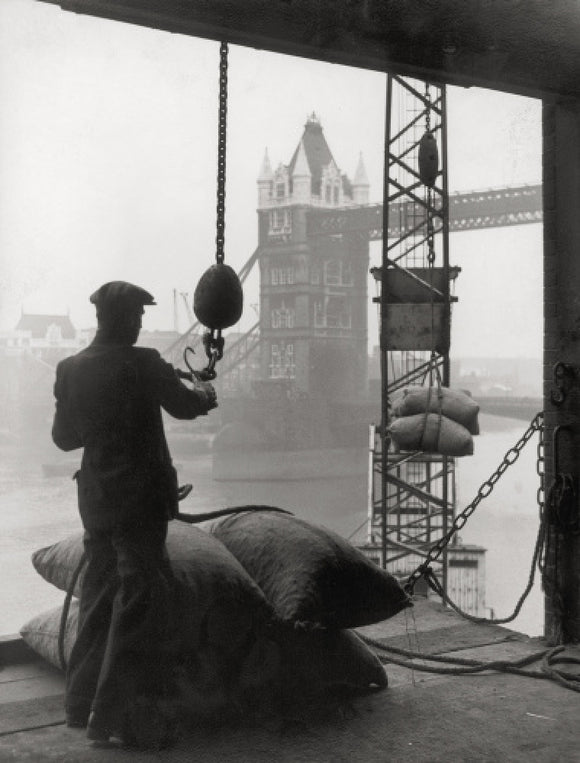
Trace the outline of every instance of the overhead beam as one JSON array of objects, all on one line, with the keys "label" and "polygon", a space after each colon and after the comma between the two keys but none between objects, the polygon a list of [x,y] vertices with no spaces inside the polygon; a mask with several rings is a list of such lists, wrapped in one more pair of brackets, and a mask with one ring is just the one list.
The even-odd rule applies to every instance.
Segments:
[{"label": "overhead beam", "polygon": [[60,6],[65,10],[163,30],[342,64],[462,86],[477,86],[538,97],[549,95],[580,96],[580,3],[576,0],[558,0],[557,4],[542,0],[372,0],[38,0]]}]

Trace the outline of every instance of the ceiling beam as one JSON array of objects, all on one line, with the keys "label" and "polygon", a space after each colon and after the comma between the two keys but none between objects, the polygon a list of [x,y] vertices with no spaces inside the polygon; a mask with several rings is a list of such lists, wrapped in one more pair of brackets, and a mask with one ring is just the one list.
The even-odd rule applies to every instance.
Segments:
[{"label": "ceiling beam", "polygon": [[331,62],[462,86],[477,86],[538,97],[555,96],[580,97],[580,2],[575,0],[434,0],[39,0],[61,6],[66,10],[173,32]]}]

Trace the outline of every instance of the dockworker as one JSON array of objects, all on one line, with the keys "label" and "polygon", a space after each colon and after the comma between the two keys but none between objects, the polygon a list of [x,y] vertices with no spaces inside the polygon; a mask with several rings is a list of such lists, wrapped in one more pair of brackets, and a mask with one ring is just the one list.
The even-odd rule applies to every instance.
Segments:
[{"label": "dockworker", "polygon": [[217,407],[215,388],[207,381],[189,387],[179,379],[174,368],[153,349],[134,346],[139,335],[144,307],[156,304],[152,295],[140,287],[120,280],[103,284],[89,299],[96,307],[98,327],[94,340],[87,348],[57,364],[55,388],[56,408],[51,436],[57,446],[66,451],[84,447],[80,471],[76,475],[79,511],[84,529],[85,568],[80,597],[78,632],[67,669],[65,707],[68,726],[87,727],[87,738],[101,742],[120,736],[125,742],[157,747],[162,746],[167,729],[163,708],[170,676],[171,571],[165,549],[168,521],[176,515],[179,487],[163,429],[162,410],[179,419],[193,419]]}]

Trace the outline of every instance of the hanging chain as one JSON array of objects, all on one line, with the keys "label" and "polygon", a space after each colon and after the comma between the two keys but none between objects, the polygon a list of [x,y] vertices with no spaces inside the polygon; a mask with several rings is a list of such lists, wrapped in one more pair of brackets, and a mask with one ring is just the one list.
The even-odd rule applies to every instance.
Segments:
[{"label": "hanging chain", "polygon": [[518,616],[523,605],[534,585],[536,567],[541,571],[544,590],[548,591],[543,560],[549,535],[549,524],[547,516],[543,490],[544,484],[544,427],[540,425],[537,453],[537,472],[540,478],[540,486],[537,492],[537,498],[539,509],[539,525],[527,583],[511,614],[502,618],[490,618],[474,616],[464,611],[449,598],[442,585],[431,568],[426,573],[426,580],[428,584],[437,595],[455,611],[470,622],[502,625],[511,622]]},{"label": "hanging chain", "polygon": [[227,92],[228,70],[228,42],[222,42],[220,46],[219,91],[218,151],[217,196],[217,223],[216,246],[216,262],[220,265],[224,260],[225,225],[226,165],[226,143],[227,121]]},{"label": "hanging chain", "polygon": [[[432,212],[433,204],[432,186],[426,186],[426,193],[427,215],[427,260],[429,272],[430,288],[431,345],[430,350],[430,366],[429,370],[430,384],[430,388],[433,384],[433,373],[434,367],[437,374],[438,389],[441,385],[441,380],[438,368],[435,365],[436,358],[435,343],[435,322],[434,289],[434,280],[433,273],[436,256],[435,251],[434,239],[435,235]],[[425,104],[426,108],[425,119],[425,125],[427,133],[431,131],[431,97],[430,86],[427,81],[425,84]],[[439,429],[441,425],[441,397],[439,400]],[[425,416],[424,427],[426,426],[426,418]]]},{"label": "hanging chain", "polygon": [[462,529],[481,501],[490,495],[499,479],[509,467],[517,461],[521,452],[534,433],[542,430],[543,424],[543,412],[539,412],[534,418],[525,432],[515,445],[508,450],[499,466],[488,479],[480,487],[475,497],[454,520],[449,531],[432,546],[429,550],[424,561],[409,577],[404,587],[407,593],[412,594],[416,584],[421,577],[429,575],[431,563],[438,560],[456,533]]},{"label": "hanging chain", "polygon": [[[218,144],[217,200],[216,214],[216,262],[219,266],[224,263],[225,225],[226,167],[227,116],[228,80],[228,42],[221,42],[220,47],[219,82]],[[203,373],[205,379],[211,380],[216,377],[215,364],[223,357],[224,341],[220,329],[211,329],[203,335],[203,345],[209,362]]]},{"label": "hanging chain", "polygon": [[[427,186],[427,235],[428,253],[427,257],[429,265],[432,266],[435,261],[434,238],[434,230],[432,210],[433,203],[432,196],[432,190],[431,186]],[[431,111],[432,105],[430,87],[429,83],[425,83],[425,104],[426,108],[425,123],[427,133],[431,132]]]},{"label": "hanging chain", "polygon": [[537,491],[537,502],[540,512],[540,520],[543,519],[545,500],[545,428],[543,425],[538,428],[539,436],[537,448],[536,471],[539,478],[539,485]]}]

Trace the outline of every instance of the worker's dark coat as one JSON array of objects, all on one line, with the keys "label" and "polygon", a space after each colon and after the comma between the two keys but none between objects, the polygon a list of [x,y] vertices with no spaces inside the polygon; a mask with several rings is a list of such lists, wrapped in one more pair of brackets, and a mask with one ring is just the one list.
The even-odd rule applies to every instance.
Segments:
[{"label": "worker's dark coat", "polygon": [[161,407],[178,419],[192,419],[204,412],[198,394],[180,381],[171,365],[164,361],[156,350],[102,341],[97,334],[95,341],[83,351],[60,362],[57,368],[55,387],[56,408],[52,432],[53,439],[57,446],[66,451],[84,447],[81,469],[77,474],[80,514],[86,529],[108,529],[115,525],[129,522],[146,513],[163,512],[169,516],[177,509],[177,479],[171,461],[163,429]]}]

